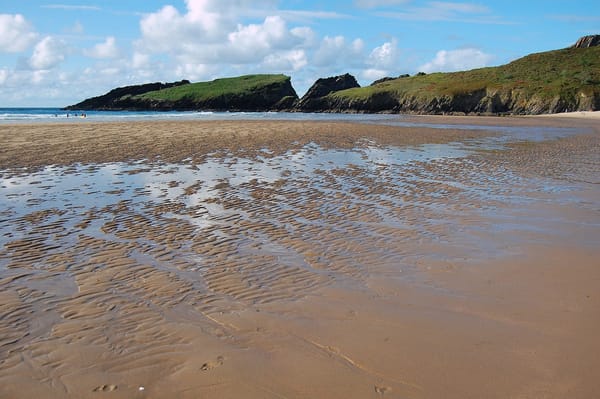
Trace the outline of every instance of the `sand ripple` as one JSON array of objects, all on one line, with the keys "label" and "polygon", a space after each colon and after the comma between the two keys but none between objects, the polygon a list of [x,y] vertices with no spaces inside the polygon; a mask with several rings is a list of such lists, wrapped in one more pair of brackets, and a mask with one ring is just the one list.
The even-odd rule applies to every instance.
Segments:
[{"label": "sand ripple", "polygon": [[[521,147],[506,152],[468,151],[459,156],[438,157],[414,147],[363,144],[349,148],[332,148],[314,142],[302,143],[286,151],[214,154],[176,163],[155,162],[113,163],[46,168],[32,174],[6,173],[3,185],[5,209],[0,212],[0,385],[0,396],[85,397],[134,397],[150,387],[161,393],[169,392],[168,381],[188,381],[173,392],[214,395],[216,387],[230,386],[231,379],[210,380],[237,359],[243,363],[244,353],[261,348],[258,356],[278,358],[281,348],[298,347],[302,356],[326,360],[342,375],[360,375],[356,382],[372,381],[356,392],[379,396],[398,394],[421,398],[422,384],[386,372],[368,355],[359,360],[340,349],[307,337],[274,325],[285,322],[292,307],[326,292],[347,289],[379,298],[387,288],[370,291],[378,279],[399,279],[442,291],[429,271],[451,272],[457,259],[472,263],[510,254],[524,234],[513,234],[515,213],[521,217],[519,231],[541,225],[528,206],[536,200],[559,194],[546,180],[595,183],[600,173],[597,136],[578,136],[558,143],[540,144],[533,152]],[[553,154],[547,165],[536,171],[531,166],[540,154]],[[539,243],[568,238],[557,233],[536,235]],[[273,391],[257,382],[250,396],[255,397]],[[580,155],[580,163],[558,162],[575,151]],[[354,320],[357,312],[351,310],[333,320]],[[563,204],[571,205],[569,195],[559,196]],[[295,311],[294,324],[303,319],[301,311]],[[593,238],[588,237],[583,244],[593,246]],[[527,208],[523,215],[514,209]],[[323,303],[325,315],[330,304]],[[397,290],[390,297],[402,296]]]}]

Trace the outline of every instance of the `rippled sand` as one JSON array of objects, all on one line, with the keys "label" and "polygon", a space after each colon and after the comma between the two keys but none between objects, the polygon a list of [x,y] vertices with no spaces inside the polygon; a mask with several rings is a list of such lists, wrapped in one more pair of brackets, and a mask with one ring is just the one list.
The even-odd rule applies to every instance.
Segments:
[{"label": "rippled sand", "polygon": [[394,126],[333,122],[210,122],[94,123],[0,126],[0,389],[1,398],[241,398],[469,398],[588,398],[600,396],[596,378],[600,365],[600,297],[597,290],[600,279],[600,128],[591,121],[526,118],[412,118]]}]

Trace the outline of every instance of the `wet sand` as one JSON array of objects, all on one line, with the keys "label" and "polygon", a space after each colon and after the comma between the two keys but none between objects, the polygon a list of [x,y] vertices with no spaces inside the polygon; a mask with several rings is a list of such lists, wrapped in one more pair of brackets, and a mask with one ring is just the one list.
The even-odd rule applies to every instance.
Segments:
[{"label": "wet sand", "polygon": [[396,126],[339,122],[244,121],[192,122],[79,123],[0,126],[0,398],[308,398],[586,398],[599,397],[600,266],[600,128],[596,121],[576,118],[533,118],[409,117]]}]

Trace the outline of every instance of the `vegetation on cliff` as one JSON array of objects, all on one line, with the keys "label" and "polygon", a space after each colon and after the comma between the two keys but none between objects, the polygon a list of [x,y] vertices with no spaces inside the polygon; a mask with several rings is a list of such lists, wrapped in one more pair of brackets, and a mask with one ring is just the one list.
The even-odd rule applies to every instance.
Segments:
[{"label": "vegetation on cliff", "polygon": [[69,107],[69,109],[158,110],[268,111],[330,112],[403,113],[443,114],[448,113],[483,114],[534,114],[600,110],[600,35],[582,37],[570,48],[528,55],[505,65],[460,72],[407,75],[381,79],[366,87],[360,87],[353,76],[347,74],[318,80],[300,100],[286,75],[251,75],[219,79],[209,82],[190,83],[186,81],[171,83],[154,83],[115,89],[106,94]]},{"label": "vegetation on cliff", "polygon": [[339,91],[329,94],[326,98],[326,106],[330,111],[446,113],[493,113],[536,114],[583,110],[600,110],[600,47],[570,48],[529,55],[505,65],[452,73],[438,73],[388,80],[371,86]]},{"label": "vegetation on cliff", "polygon": [[[117,91],[119,96],[104,104],[96,104],[95,109],[134,110],[206,110],[229,111],[259,111],[291,107],[298,97],[292,86],[290,77],[283,75],[247,75],[238,77],[217,79],[209,82],[204,82],[181,84],[168,84],[155,90],[146,90],[142,92],[130,89],[139,86],[131,86],[114,90],[109,93]],[[67,108],[71,109],[87,109],[79,107],[91,100],[87,100]],[[94,98],[101,99],[107,95]]]}]

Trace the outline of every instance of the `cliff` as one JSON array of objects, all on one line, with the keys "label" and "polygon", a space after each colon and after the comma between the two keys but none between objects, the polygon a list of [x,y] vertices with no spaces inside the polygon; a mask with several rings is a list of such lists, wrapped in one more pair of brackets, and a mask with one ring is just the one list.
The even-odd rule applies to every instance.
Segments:
[{"label": "cliff", "polygon": [[458,114],[537,114],[573,111],[589,111],[600,110],[600,47],[586,45],[595,41],[586,38],[580,45],[564,49],[529,55],[502,66],[451,73],[438,73],[386,80],[368,87],[338,91],[323,98],[323,110],[330,112],[356,112],[375,113],[379,112],[437,114],[453,113]]},{"label": "cliff", "polygon": [[569,48],[529,55],[502,66],[450,73],[418,74],[414,76],[401,75],[396,78],[383,78],[366,87],[360,87],[353,75],[346,74],[317,80],[300,100],[286,75],[249,75],[206,82],[190,83],[186,81],[171,83],[154,83],[115,89],[102,96],[92,98],[66,108],[81,110],[188,110],[332,112],[453,114],[535,114],[600,110],[600,34],[581,38]]},{"label": "cliff", "polygon": [[67,109],[87,110],[91,109],[102,110],[155,110],[159,111],[178,110],[249,111],[258,111],[277,110],[291,107],[299,99],[291,83],[290,77],[283,75],[246,75],[241,77],[217,79],[209,82],[185,83],[180,82],[169,84],[151,84],[136,86],[130,86],[113,90],[105,95],[86,100],[80,103],[67,107]]},{"label": "cliff", "polygon": [[189,80],[182,80],[182,81],[171,83],[163,83],[159,82],[121,87],[114,89],[103,95],[87,99],[79,103],[65,107],[66,110],[115,110],[124,109],[121,103],[124,97],[129,97],[143,94],[149,92],[190,84]]},{"label": "cliff", "polygon": [[323,98],[330,94],[342,90],[353,88],[359,88],[360,86],[353,75],[347,74],[319,79],[311,86],[307,92],[295,105],[295,109],[308,112],[313,111],[323,111],[323,107],[327,105]]},{"label": "cliff", "polygon": [[575,48],[587,48],[596,46],[600,46],[600,35],[587,35],[589,36],[584,36],[579,39],[572,47]]}]

